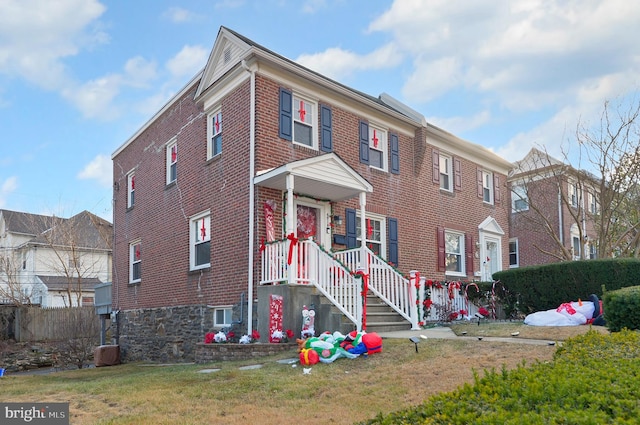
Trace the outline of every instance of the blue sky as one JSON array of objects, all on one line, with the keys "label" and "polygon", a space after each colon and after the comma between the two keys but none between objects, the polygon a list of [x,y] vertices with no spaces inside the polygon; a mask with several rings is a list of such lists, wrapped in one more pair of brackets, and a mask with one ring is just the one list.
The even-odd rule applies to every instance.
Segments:
[{"label": "blue sky", "polygon": [[640,2],[621,0],[398,0],[394,1],[334,0],[172,0],[101,1],[93,0],[0,0],[0,208],[65,216],[88,210],[111,221],[111,154],[204,66],[221,25],[231,28],[263,46],[356,89],[375,96],[385,92],[423,114],[428,121],[464,139],[485,146],[512,162],[522,158],[531,147],[543,147],[561,157],[561,146],[571,145],[577,122],[597,124],[604,102],[636,99],[640,78]]}]

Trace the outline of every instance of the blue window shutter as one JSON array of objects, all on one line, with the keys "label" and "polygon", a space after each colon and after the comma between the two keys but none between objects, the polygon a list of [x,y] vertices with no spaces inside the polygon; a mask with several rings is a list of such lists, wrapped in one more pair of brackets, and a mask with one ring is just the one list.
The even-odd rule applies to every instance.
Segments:
[{"label": "blue window shutter", "polygon": [[330,107],[325,105],[321,105],[320,109],[321,113],[321,145],[320,147],[322,151],[329,152],[333,152],[332,139],[332,111]]},{"label": "blue window shutter", "polygon": [[348,209],[348,207],[345,211],[346,221],[346,245],[347,249],[353,248],[357,247],[356,220],[356,211],[353,209]]},{"label": "blue window shutter", "polygon": [[292,113],[292,92],[283,88],[280,88],[280,94],[279,105],[280,109],[279,122],[279,136],[284,139],[291,141],[292,139],[292,130],[293,126]]},{"label": "blue window shutter", "polygon": [[393,218],[388,218],[389,234],[388,260],[388,262],[393,264],[394,266],[398,266],[398,226],[397,219]]},{"label": "blue window shutter", "polygon": [[359,131],[360,153],[360,162],[365,164],[369,164],[369,140],[368,142],[369,134],[369,128],[368,123],[364,121],[360,121],[359,126]]},{"label": "blue window shutter", "polygon": [[398,135],[394,133],[390,133],[390,140],[391,162],[391,173],[396,174],[400,174],[399,157],[399,144]]}]

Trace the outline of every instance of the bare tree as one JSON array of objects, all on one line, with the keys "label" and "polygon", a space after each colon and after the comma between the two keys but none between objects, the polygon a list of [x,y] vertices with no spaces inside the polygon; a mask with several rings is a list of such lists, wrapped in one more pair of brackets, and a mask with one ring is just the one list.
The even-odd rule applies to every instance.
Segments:
[{"label": "bare tree", "polygon": [[562,161],[552,158],[546,151],[534,150],[523,161],[519,161],[511,176],[513,205],[526,205],[526,213],[515,215],[513,225],[534,230],[544,235],[544,242],[536,243],[536,248],[559,261],[588,257],[589,253],[584,249],[576,250],[566,232],[569,226],[582,247],[589,246],[598,257],[625,256],[638,257],[640,253],[640,226],[639,213],[640,189],[637,182],[640,177],[640,103],[635,102],[631,107],[618,106],[613,109],[610,102],[605,102],[599,124],[594,127],[580,121],[575,132],[576,151],[563,150]]},{"label": "bare tree", "polygon": [[57,276],[58,284],[62,280],[63,290],[65,294],[63,298],[66,306],[80,306],[88,283],[95,283],[98,274],[110,266],[108,259],[110,255],[111,247],[112,227],[109,222],[85,211],[68,219],[59,218],[54,216],[50,218],[50,225],[48,229],[40,234],[32,243],[46,249],[46,254],[40,254],[40,267],[49,274],[51,279]]}]

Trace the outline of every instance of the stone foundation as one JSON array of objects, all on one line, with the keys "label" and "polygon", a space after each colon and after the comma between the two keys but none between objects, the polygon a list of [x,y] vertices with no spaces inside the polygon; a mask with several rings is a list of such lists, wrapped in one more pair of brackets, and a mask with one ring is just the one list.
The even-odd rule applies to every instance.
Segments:
[{"label": "stone foundation", "polygon": [[293,357],[297,357],[298,346],[294,343],[282,343],[278,344],[260,343],[241,344],[231,343],[211,343],[211,344],[197,343],[195,351],[195,362],[201,364],[221,361],[242,360],[263,357],[290,351]]}]

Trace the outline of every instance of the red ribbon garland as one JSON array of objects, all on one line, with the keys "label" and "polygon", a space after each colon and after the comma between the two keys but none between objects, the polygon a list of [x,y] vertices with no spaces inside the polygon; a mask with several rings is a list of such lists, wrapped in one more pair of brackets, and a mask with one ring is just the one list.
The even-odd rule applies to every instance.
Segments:
[{"label": "red ribbon garland", "polygon": [[362,325],[362,330],[365,331],[366,329],[366,317],[367,303],[366,298],[368,290],[368,281],[369,275],[361,271],[359,271],[355,274],[360,276],[363,280],[363,289],[361,293],[363,297],[363,302]]},{"label": "red ribbon garland", "polygon": [[260,249],[259,247],[260,252],[263,252],[266,248],[264,237],[261,240]]},{"label": "red ribbon garland", "polygon": [[292,233],[287,236],[287,238],[290,242],[289,249],[288,257],[288,261],[287,264],[291,266],[294,245],[295,246],[298,242],[298,240],[293,233]]}]

